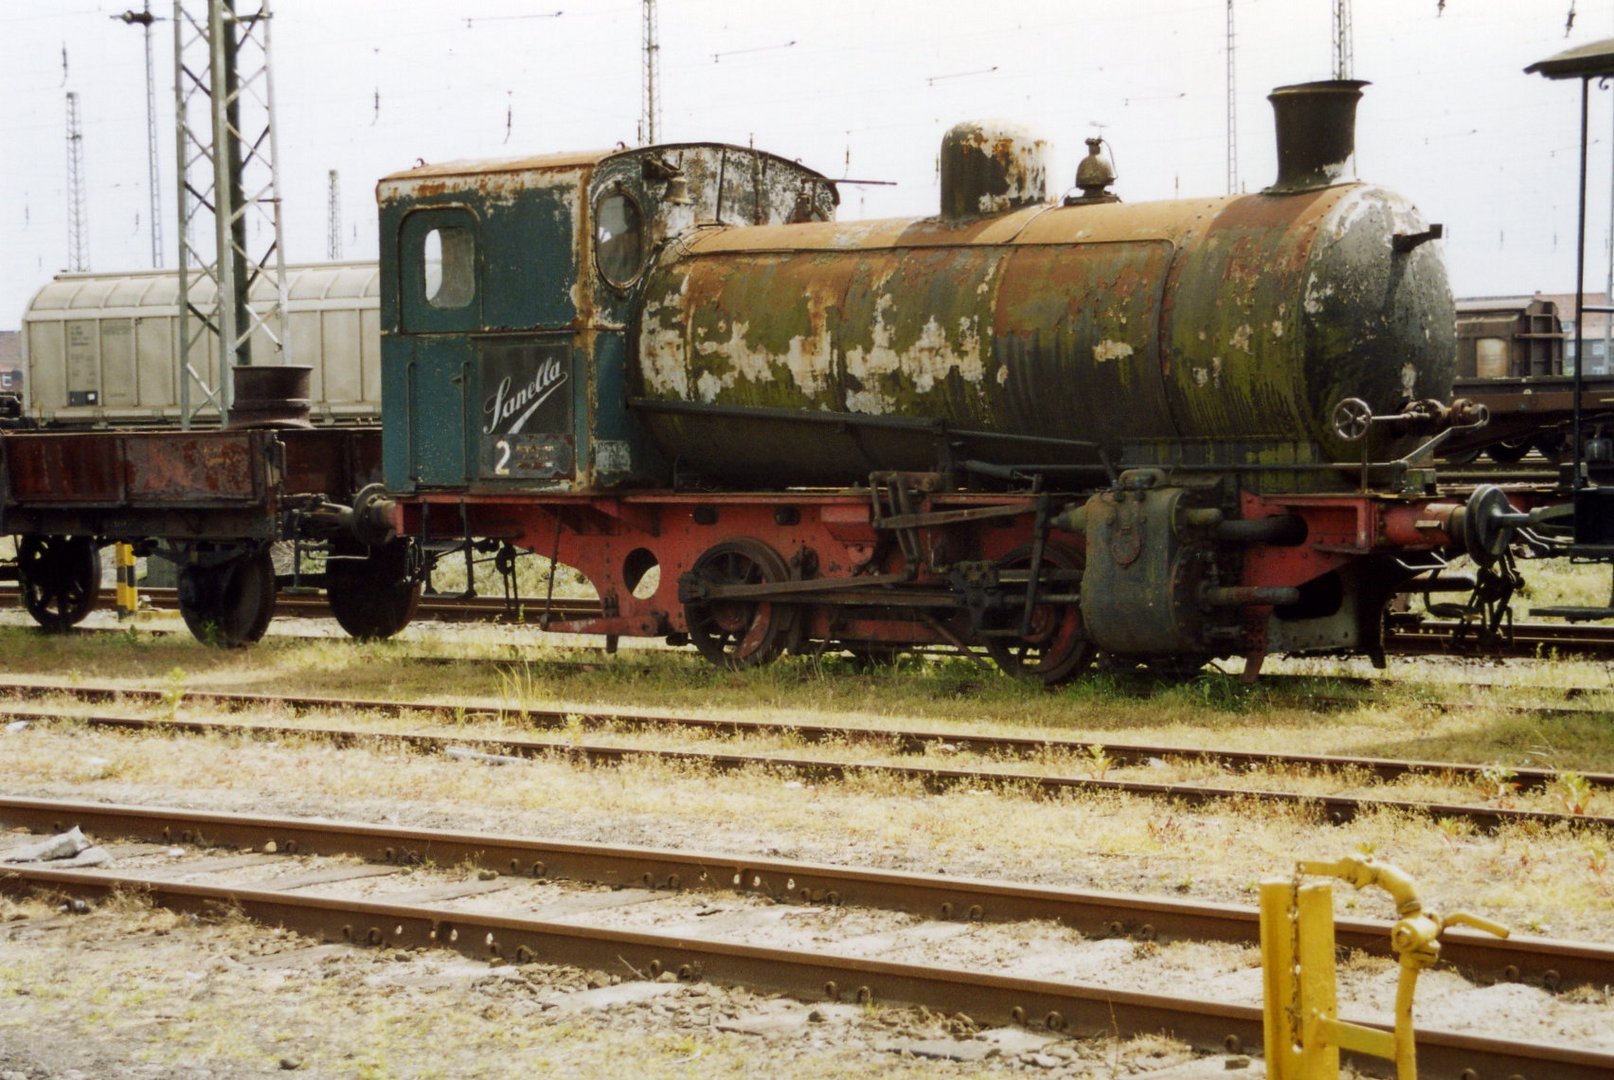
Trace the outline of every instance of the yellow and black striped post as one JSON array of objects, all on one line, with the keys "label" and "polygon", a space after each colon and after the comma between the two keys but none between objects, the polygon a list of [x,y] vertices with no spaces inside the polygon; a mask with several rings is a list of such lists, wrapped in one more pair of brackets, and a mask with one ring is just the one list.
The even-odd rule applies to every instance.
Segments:
[{"label": "yellow and black striped post", "polygon": [[116,607],[117,617],[120,621],[134,617],[138,610],[138,594],[136,582],[136,560],[132,546],[122,541],[114,544],[114,562],[116,573]]}]

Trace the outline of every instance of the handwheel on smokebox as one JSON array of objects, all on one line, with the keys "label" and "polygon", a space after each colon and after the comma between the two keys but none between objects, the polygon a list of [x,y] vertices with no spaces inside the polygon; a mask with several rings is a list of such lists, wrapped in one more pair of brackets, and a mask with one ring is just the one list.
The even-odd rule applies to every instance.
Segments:
[{"label": "handwheel on smokebox", "polygon": [[[719,598],[685,602],[685,616],[690,642],[712,663],[731,669],[769,663],[794,644],[798,616],[794,606],[766,600]],[[759,541],[742,538],[716,544],[701,555],[693,567],[690,575],[710,585],[749,585],[786,581],[789,575],[786,565],[774,551]]]},{"label": "handwheel on smokebox", "polygon": [[63,632],[78,624],[93,608],[101,592],[101,569],[98,544],[90,537],[30,536],[22,537],[18,547],[17,569],[22,604],[43,631],[51,633]]},{"label": "handwheel on smokebox", "polygon": [[261,549],[219,564],[186,566],[178,577],[178,598],[180,610],[187,627],[198,641],[219,647],[232,648],[253,643],[261,639],[271,621],[276,601],[275,571],[269,550]]},{"label": "handwheel on smokebox", "polygon": [[415,616],[421,596],[422,584],[411,572],[411,553],[408,541],[397,539],[361,552],[339,548],[333,551],[327,563],[326,596],[333,615],[343,630],[359,641],[389,638],[405,628]]},{"label": "handwheel on smokebox", "polygon": [[[1051,686],[1074,677],[1092,665],[1097,652],[1085,634],[1079,606],[1076,602],[1039,603],[1033,608],[1028,631],[1024,636],[988,636],[983,639],[989,654],[1001,669],[1010,675],[1038,679]],[[1041,567],[1058,571],[1081,571],[1084,565],[1082,557],[1073,550],[1054,544],[1045,544]],[[1021,623],[1024,605],[1012,604],[993,613],[987,628],[994,630],[1017,629]],[[998,562],[1001,570],[1030,569],[1033,548],[1025,546],[1011,552]],[[1054,582],[1056,590],[1069,592],[1076,581]]]}]

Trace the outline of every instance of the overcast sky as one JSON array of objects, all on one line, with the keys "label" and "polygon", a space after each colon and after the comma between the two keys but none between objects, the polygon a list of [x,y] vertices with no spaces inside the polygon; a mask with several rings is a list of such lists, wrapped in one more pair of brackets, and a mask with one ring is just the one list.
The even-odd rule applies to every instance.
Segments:
[{"label": "overcast sky", "polygon": [[[1226,4],[1221,0],[1032,0],[1008,6],[967,0],[659,0],[664,140],[749,142],[838,176],[897,181],[897,187],[845,187],[842,217],[921,216],[937,212],[936,149],[944,129],[962,118],[1006,117],[1029,124],[1054,145],[1054,195],[1069,185],[1086,136],[1101,131],[1111,142],[1127,201],[1220,193],[1226,189]],[[274,0],[274,73],[287,257],[314,262],[326,257],[328,171],[339,171],[344,256],[375,258],[374,180],[416,162],[603,147],[638,137],[641,83],[641,7],[637,0]],[[1578,86],[1522,74],[1528,62],[1614,33],[1614,0],[1445,0],[1354,0],[1354,77],[1371,80],[1359,114],[1358,175],[1404,192],[1446,228],[1445,254],[1459,296],[1572,290]],[[103,272],[150,267],[143,32],[111,17],[143,0],[0,0],[0,147],[0,328],[15,328],[32,293],[68,262],[65,92],[77,91],[82,112],[91,268]],[[1237,163],[1241,186],[1254,192],[1275,175],[1269,89],[1332,74],[1331,0],[1236,0]],[[1600,288],[1606,273],[1611,134],[1610,92],[1595,92],[1590,280]],[[161,184],[174,185],[171,21],[155,26]],[[174,265],[177,195],[162,193],[167,266]],[[172,0],[153,0],[154,14],[171,16]]]}]

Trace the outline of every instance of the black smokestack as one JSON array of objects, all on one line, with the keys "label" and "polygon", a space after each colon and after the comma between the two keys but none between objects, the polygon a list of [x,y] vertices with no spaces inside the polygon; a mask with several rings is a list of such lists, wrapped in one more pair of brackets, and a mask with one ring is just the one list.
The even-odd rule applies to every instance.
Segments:
[{"label": "black smokestack", "polygon": [[1340,180],[1353,153],[1356,108],[1367,82],[1355,80],[1328,80],[1275,88],[1268,99],[1274,106],[1279,170],[1277,181],[1268,191],[1274,193],[1298,192],[1326,187]]}]

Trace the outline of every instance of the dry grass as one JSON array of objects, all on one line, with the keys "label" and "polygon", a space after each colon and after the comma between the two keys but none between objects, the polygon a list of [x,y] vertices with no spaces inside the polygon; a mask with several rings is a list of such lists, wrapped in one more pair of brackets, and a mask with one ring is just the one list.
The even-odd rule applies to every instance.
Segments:
[{"label": "dry grass", "polygon": [[[645,1076],[742,1078],[755,1076],[757,1043],[707,1028],[543,1012],[537,1000],[548,984],[476,975],[432,979],[433,972],[464,970],[454,957],[423,956],[399,962],[389,954],[356,952],[303,967],[249,969],[244,961],[312,944],[282,931],[202,925],[134,907],[99,911],[27,941],[0,939],[0,1048],[56,1056],[58,1075],[74,1067],[84,1076],[284,1076],[287,1061],[299,1074],[361,1080],[388,1077],[422,1078],[567,1076],[598,1077]],[[927,1076],[923,1062],[804,1043],[792,1047],[793,1066],[827,1077]],[[0,920],[20,913],[14,905],[0,900]],[[579,975],[560,969],[554,983],[578,982]],[[60,965],[63,948],[73,957],[70,966]],[[33,905],[31,918],[49,919]]]},{"label": "dry grass", "polygon": [[1579,606],[1602,607],[1610,603],[1610,570],[1606,565],[1574,564],[1565,559],[1552,559],[1525,563],[1521,567],[1526,583],[1521,589],[1521,615],[1531,607]]}]

